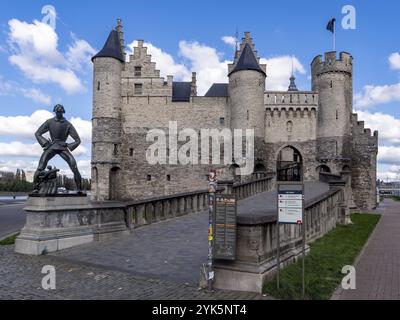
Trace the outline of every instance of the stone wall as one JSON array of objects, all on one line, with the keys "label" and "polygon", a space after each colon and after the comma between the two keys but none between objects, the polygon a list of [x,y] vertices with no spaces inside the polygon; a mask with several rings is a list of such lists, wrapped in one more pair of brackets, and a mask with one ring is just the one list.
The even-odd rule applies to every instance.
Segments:
[{"label": "stone wall", "polygon": [[[235,261],[225,261],[219,260],[215,261],[215,288],[231,290],[261,292],[266,280],[271,278],[276,273],[277,259],[277,233],[276,212],[266,212],[264,216],[247,214],[241,211],[238,215],[237,240],[237,255]],[[306,251],[310,250],[308,244],[322,236],[334,228],[341,218],[344,199],[343,189],[334,188],[305,204]],[[298,258],[301,254],[302,241],[301,226],[288,224],[279,226],[280,238],[281,267]]]},{"label": "stone wall", "polygon": [[364,121],[358,121],[357,114],[352,114],[352,136],[353,134],[352,147],[351,172],[351,183],[353,191],[354,201],[359,210],[370,210],[376,207],[377,203],[376,194],[376,178],[377,163],[378,141],[378,133],[376,130],[371,136],[371,129],[364,129]]}]

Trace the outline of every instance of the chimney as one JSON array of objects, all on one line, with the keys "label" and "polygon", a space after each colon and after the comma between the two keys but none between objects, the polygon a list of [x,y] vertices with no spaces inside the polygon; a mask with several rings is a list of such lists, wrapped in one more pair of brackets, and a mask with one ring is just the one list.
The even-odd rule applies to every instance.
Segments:
[{"label": "chimney", "polygon": [[191,96],[197,96],[197,85],[196,72],[192,72],[192,76],[191,91]]}]

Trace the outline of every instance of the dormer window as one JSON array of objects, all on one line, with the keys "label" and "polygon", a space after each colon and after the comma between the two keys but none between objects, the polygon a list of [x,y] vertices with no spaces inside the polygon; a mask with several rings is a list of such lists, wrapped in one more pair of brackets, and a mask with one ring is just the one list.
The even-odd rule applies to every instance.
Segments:
[{"label": "dormer window", "polygon": [[136,66],[134,69],[134,76],[136,77],[140,77],[142,74],[142,68],[140,66]]}]

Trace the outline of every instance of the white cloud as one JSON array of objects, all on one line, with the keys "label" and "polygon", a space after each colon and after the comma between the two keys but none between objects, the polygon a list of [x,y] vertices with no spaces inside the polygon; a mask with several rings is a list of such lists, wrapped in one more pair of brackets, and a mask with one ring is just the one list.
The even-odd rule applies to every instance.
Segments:
[{"label": "white cloud", "polygon": [[400,70],[400,53],[396,52],[394,53],[392,53],[389,57],[389,61],[391,69]]},{"label": "white cloud", "polygon": [[17,159],[19,160],[7,161],[0,161],[0,171],[11,172],[15,172],[17,168],[18,169],[22,169],[26,172],[31,171],[35,171],[38,165],[38,161],[27,161],[21,160]]},{"label": "white cloud", "polygon": [[20,88],[20,90],[25,97],[29,98],[38,103],[40,103],[46,105],[50,105],[51,103],[51,97],[43,93],[40,89],[32,88],[28,89]]},{"label": "white cloud", "polygon": [[0,75],[0,95],[7,96],[11,96],[22,95],[27,98],[31,99],[36,102],[47,105],[51,104],[51,97],[43,93],[40,89],[34,88],[25,88],[18,83],[14,81],[10,81],[4,80]]},{"label": "white cloud", "polygon": [[[152,57],[152,61],[156,63],[156,67],[160,72],[161,77],[165,77],[168,75],[173,75],[176,80],[180,81],[185,80],[189,80],[191,77],[191,73],[185,65],[180,63],[176,63],[171,55],[163,51],[159,48],[150,43],[145,42],[143,46],[147,47],[147,51]],[[138,42],[136,40],[127,46],[131,50],[130,54],[133,54],[133,48],[138,46]]]},{"label": "white cloud", "polygon": [[[195,41],[190,42],[182,40],[179,43],[178,57],[183,59],[180,61],[175,61],[173,57],[150,43],[143,43],[148,49],[148,53],[152,55],[152,61],[156,62],[156,68],[160,71],[162,78],[169,74],[174,75],[174,81],[190,81],[191,77],[191,70],[197,72],[198,95],[204,95],[213,83],[228,83],[228,64],[233,61],[223,59],[223,54],[217,51],[216,49]],[[269,59],[261,58],[259,63],[267,63],[267,74],[268,76],[266,81],[268,90],[287,90],[292,69],[292,61],[294,73],[306,74],[305,68],[295,56],[284,55],[275,57]],[[221,39],[226,43],[230,45],[236,41],[233,37],[226,36]],[[128,45],[132,53],[134,47],[137,46],[137,40]]]},{"label": "white cloud", "polygon": [[224,43],[234,48],[236,47],[237,39],[235,37],[231,36],[224,36],[221,38]]},{"label": "white cloud", "polygon": [[196,41],[194,42],[180,41],[179,46],[179,54],[184,58],[190,60],[191,69],[197,72],[197,78],[198,94],[203,96],[213,83],[226,83],[228,80],[227,74],[228,70],[227,64],[231,62],[227,60],[221,61],[220,58],[223,54],[218,53],[215,48],[207,46]]},{"label": "white cloud", "polygon": [[[17,141],[6,143],[0,143],[0,156],[8,156],[15,157],[13,156],[24,157],[39,157],[42,155],[43,151],[42,147],[37,143],[31,144],[27,144]],[[87,148],[81,145],[73,152],[74,156],[78,156],[87,154]]]},{"label": "white cloud", "polygon": [[390,115],[379,112],[373,113],[366,111],[357,110],[359,117],[357,117],[365,122],[365,127],[370,128],[372,131],[377,130],[379,131],[379,137],[381,143],[385,141],[391,144],[400,144],[400,120]]},{"label": "white cloud", "polygon": [[[0,116],[0,135],[12,136],[16,137],[29,138],[34,139],[34,134],[41,124],[48,119],[54,117],[54,114],[46,110],[36,110],[33,114],[25,116]],[[74,118],[74,117],[69,120],[75,127],[83,142],[84,143],[91,143],[91,136],[92,126],[91,121],[84,120],[80,118]]]},{"label": "white cloud", "polygon": [[[367,85],[363,87],[362,91],[354,95],[354,103],[355,107],[360,108],[366,108],[374,106],[379,104],[383,104],[392,102],[396,101],[400,101],[400,83],[394,83],[396,84],[384,85]],[[391,54],[388,59],[391,69],[400,70],[400,53],[395,52]]]},{"label": "white cloud", "polygon": [[96,54],[96,50],[92,47],[91,47],[89,43],[84,40],[80,39],[75,39],[74,43],[68,47],[68,50],[66,54],[66,58],[71,69],[78,71],[84,69],[86,69],[89,64],[90,66],[90,59]]},{"label": "white cloud", "polygon": [[54,83],[58,85],[68,93],[73,94],[84,90],[84,87],[80,79],[73,70],[79,70],[85,58],[89,64],[88,56],[95,51],[85,40],[75,40],[72,46],[70,46],[65,56],[58,50],[58,36],[54,30],[48,25],[36,20],[32,23],[11,19],[8,24],[10,29],[9,36],[9,42],[13,50],[13,54],[9,57],[9,61],[20,69],[27,78],[37,83]]},{"label": "white cloud", "polygon": [[272,90],[287,91],[289,84],[289,79],[292,73],[292,62],[293,64],[293,72],[296,73],[304,74],[306,73],[305,69],[298,59],[294,56],[285,55],[283,56],[279,56],[267,59],[263,58],[260,59],[260,63],[267,64],[266,90]]},{"label": "white cloud", "polygon": [[377,175],[377,179],[383,180],[386,181],[389,179],[389,181],[392,180],[397,180],[399,177],[398,173],[389,170],[385,171],[379,171],[378,169]]},{"label": "white cloud", "polygon": [[378,157],[378,161],[382,164],[400,164],[400,147],[392,146],[380,146],[379,148]]},{"label": "white cloud", "polygon": [[355,107],[360,108],[367,108],[378,104],[382,104],[391,102],[396,101],[400,101],[400,83],[390,85],[384,85],[380,86],[368,85],[364,86],[363,92],[354,95],[354,101]]}]

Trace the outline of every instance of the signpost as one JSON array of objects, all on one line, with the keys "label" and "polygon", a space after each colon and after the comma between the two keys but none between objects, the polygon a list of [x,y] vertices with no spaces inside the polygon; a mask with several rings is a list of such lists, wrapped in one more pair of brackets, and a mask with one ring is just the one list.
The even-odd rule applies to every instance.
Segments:
[{"label": "signpost", "polygon": [[305,252],[305,234],[304,211],[304,184],[301,182],[278,182],[277,203],[278,212],[277,229],[277,287],[279,291],[280,271],[280,224],[294,224],[301,225],[302,229],[302,286],[303,298],[305,293]]},{"label": "signpost", "polygon": [[237,226],[236,222],[237,208],[237,203],[235,195],[224,194],[220,194],[216,196],[216,206],[215,223],[214,256],[215,259],[228,260],[235,260],[236,256],[236,242]]},{"label": "signpost", "polygon": [[208,189],[209,195],[209,216],[208,239],[208,248],[207,271],[206,277],[207,283],[207,287],[208,291],[212,291],[212,285],[214,277],[213,258],[213,243],[214,233],[213,226],[215,207],[215,198],[217,186],[217,179],[215,170],[210,170],[209,175],[209,185]]}]

